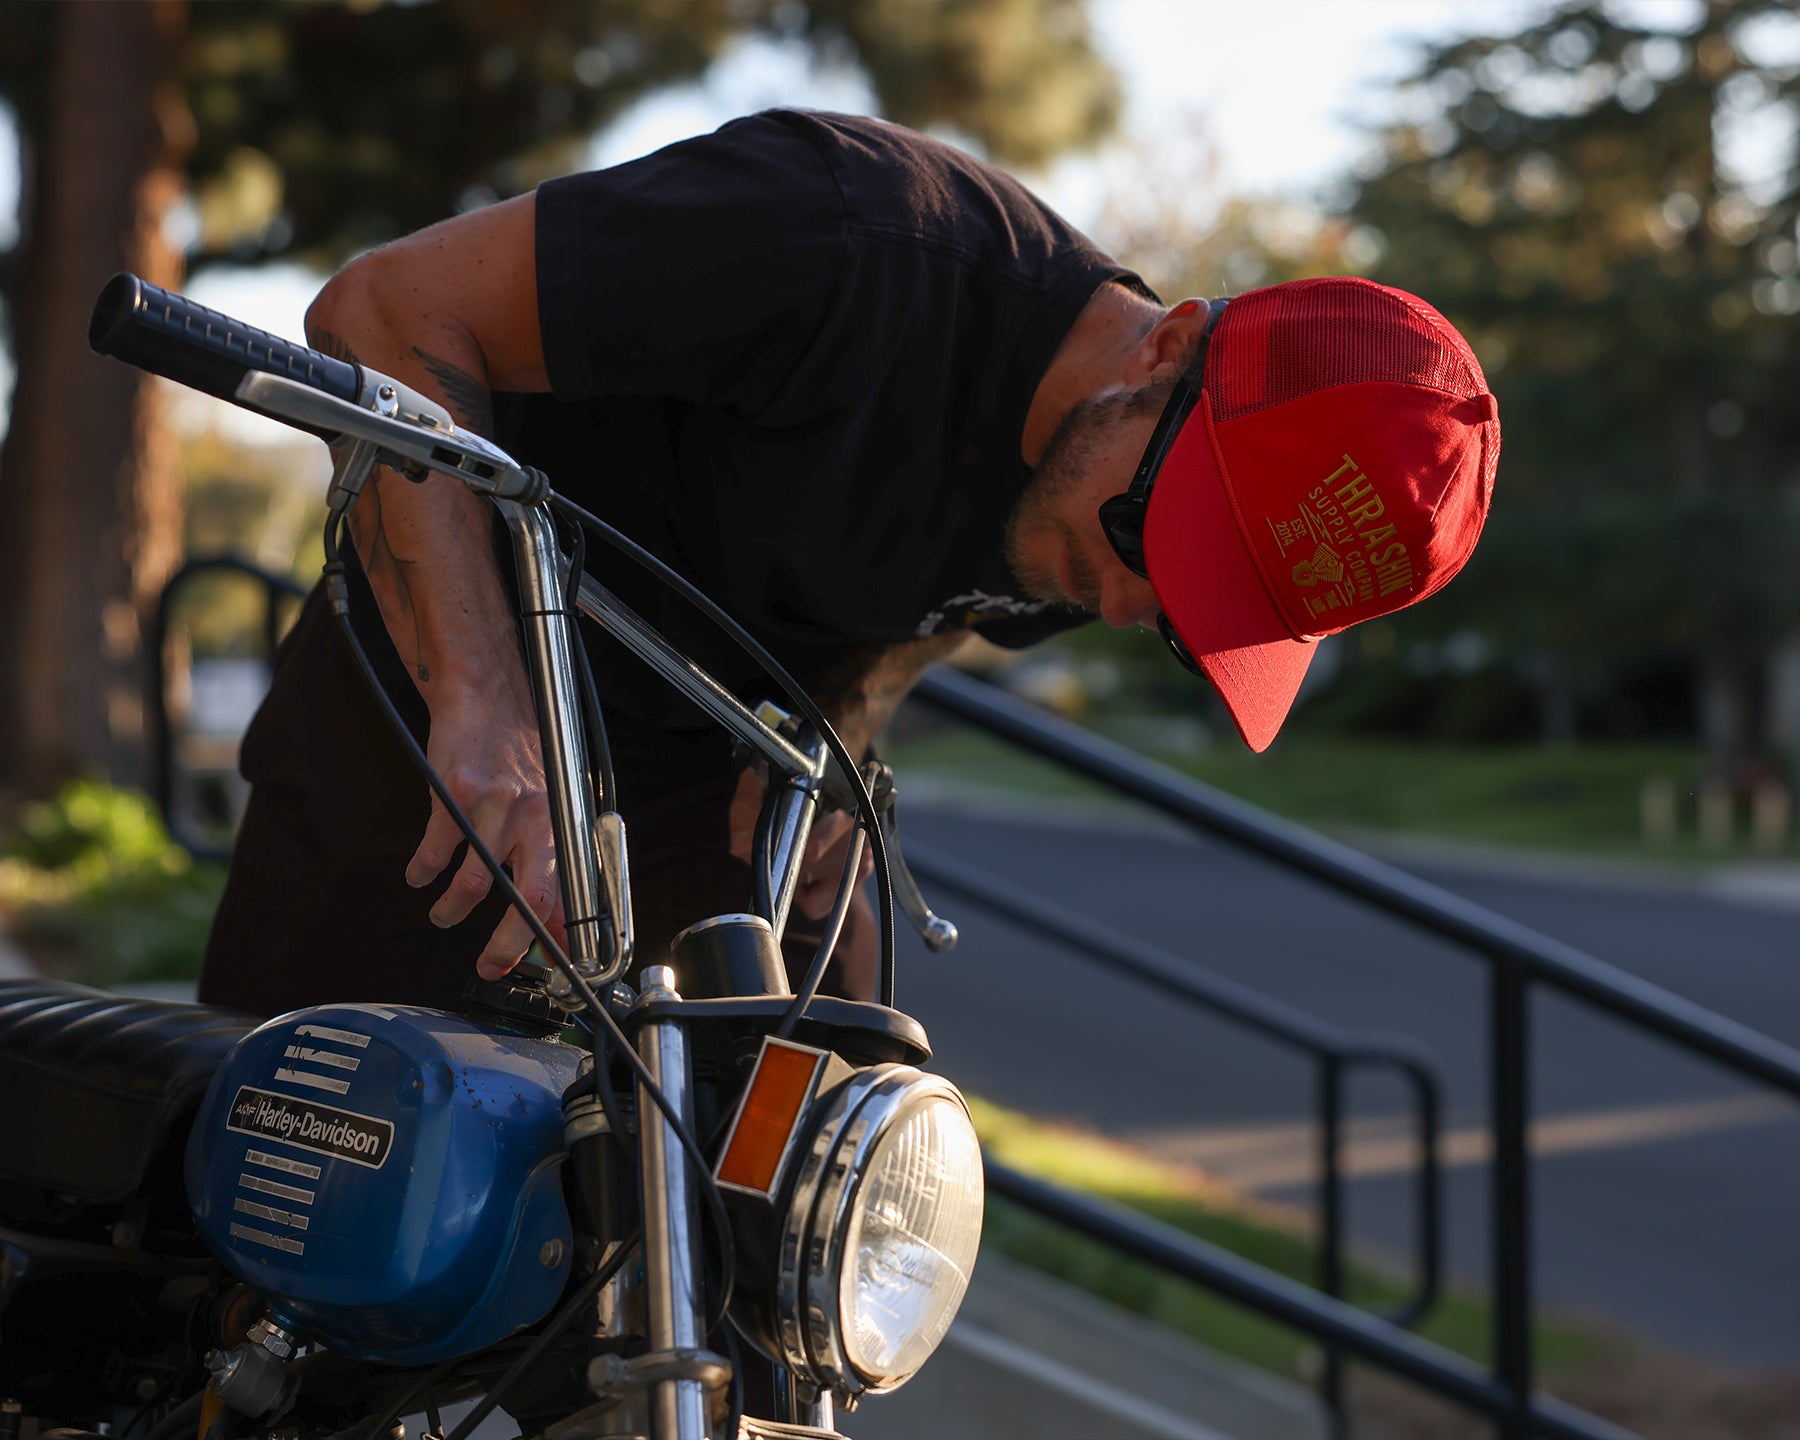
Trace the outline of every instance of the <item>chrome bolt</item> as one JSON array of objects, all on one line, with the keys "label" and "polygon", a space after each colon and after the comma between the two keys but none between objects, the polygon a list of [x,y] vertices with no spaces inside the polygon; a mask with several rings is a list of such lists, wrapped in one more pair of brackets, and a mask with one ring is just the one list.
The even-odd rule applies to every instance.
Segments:
[{"label": "chrome bolt", "polygon": [[278,1359],[285,1360],[291,1357],[297,1347],[296,1337],[271,1320],[265,1317],[254,1324],[247,1333],[247,1339],[251,1344],[259,1346]]},{"label": "chrome bolt", "polygon": [[628,1372],[626,1363],[621,1356],[608,1352],[596,1356],[590,1361],[586,1377],[590,1389],[595,1395],[603,1396],[620,1387],[626,1379]]},{"label": "chrome bolt", "polygon": [[675,987],[676,976],[673,967],[665,965],[647,966],[642,973],[642,987],[638,996],[639,1004],[648,999],[665,1000],[679,1000],[680,996]]},{"label": "chrome bolt", "polygon": [[563,1239],[557,1238],[544,1243],[540,1251],[540,1263],[547,1268],[555,1268],[562,1262],[565,1252],[565,1245]]}]

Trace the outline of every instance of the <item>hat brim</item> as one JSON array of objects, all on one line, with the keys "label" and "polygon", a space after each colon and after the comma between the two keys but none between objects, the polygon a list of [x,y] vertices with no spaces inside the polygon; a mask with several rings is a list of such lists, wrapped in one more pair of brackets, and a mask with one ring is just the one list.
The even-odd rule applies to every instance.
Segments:
[{"label": "hat brim", "polygon": [[1245,744],[1258,753],[1268,748],[1287,716],[1317,649],[1316,639],[1298,639],[1274,602],[1249,550],[1224,482],[1209,398],[1204,393],[1171,449],[1152,490],[1145,522],[1145,559],[1151,585],[1171,626],[1224,703]]}]

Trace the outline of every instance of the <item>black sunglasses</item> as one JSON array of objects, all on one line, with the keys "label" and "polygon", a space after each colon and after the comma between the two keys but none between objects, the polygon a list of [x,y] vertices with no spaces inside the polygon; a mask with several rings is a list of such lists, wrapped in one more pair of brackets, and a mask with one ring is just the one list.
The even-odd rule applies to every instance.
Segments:
[{"label": "black sunglasses", "polygon": [[[1185,423],[1200,400],[1201,391],[1188,381],[1187,374],[1203,374],[1210,337],[1227,303],[1222,299],[1210,302],[1208,319],[1200,339],[1197,354],[1173,389],[1126,491],[1101,503],[1098,513],[1103,532],[1119,560],[1138,576],[1148,579],[1144,548],[1144,527],[1150,495],[1157,476]],[[1166,615],[1159,615],[1156,627],[1173,655],[1191,674],[1203,673],[1175,632]]]}]

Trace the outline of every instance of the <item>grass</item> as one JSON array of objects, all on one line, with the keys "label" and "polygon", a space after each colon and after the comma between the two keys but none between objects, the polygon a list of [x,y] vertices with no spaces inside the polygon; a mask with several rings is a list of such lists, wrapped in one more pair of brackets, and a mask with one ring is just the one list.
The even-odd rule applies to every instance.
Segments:
[{"label": "grass", "polygon": [[196,865],[170,838],[146,797],[89,780],[69,783],[53,800],[21,806],[11,833],[0,847],[0,917],[42,970],[62,978],[103,986],[153,979],[197,976],[205,942],[223,885],[222,868]]},{"label": "grass", "polygon": [[[1031,1119],[972,1098],[969,1103],[985,1148],[994,1159],[1053,1183],[1128,1207],[1304,1284],[1316,1283],[1318,1249],[1305,1218],[1292,1211],[1249,1199],[1198,1172],[1164,1164],[1092,1134]],[[1316,1346],[1299,1333],[1136,1261],[1003,1200],[990,1201],[983,1246],[1065,1281],[1226,1354],[1290,1379],[1306,1379]],[[1618,1334],[1593,1326],[1552,1319],[1540,1321],[1537,1334],[1538,1360],[1548,1379],[1571,1376],[1615,1358],[1627,1344]],[[1490,1309],[1483,1296],[1448,1287],[1417,1334],[1483,1364],[1489,1356]],[[1347,1267],[1347,1299],[1373,1311],[1395,1308],[1411,1293],[1408,1279],[1367,1257],[1352,1257]]]},{"label": "grass", "polygon": [[[1297,733],[1282,736],[1267,754],[1253,755],[1234,741],[1217,743],[1198,754],[1146,752],[1164,764],[1284,817],[1327,830],[1378,830],[1449,838],[1465,842],[1689,862],[1733,858],[1751,852],[1746,838],[1733,847],[1709,848],[1693,837],[1693,779],[1699,768],[1699,753],[1683,746],[1622,744],[1551,747],[1508,747],[1390,741]],[[901,778],[929,776],[941,782],[1048,797],[1098,796],[1098,789],[985,735],[959,729],[925,733],[887,748]],[[1659,778],[1675,786],[1683,837],[1663,845],[1647,844],[1639,825],[1644,783]]]}]

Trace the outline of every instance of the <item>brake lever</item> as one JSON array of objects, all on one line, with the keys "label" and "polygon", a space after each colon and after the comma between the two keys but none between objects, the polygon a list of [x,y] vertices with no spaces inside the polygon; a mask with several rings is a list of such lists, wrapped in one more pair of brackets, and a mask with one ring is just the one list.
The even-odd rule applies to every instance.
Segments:
[{"label": "brake lever", "polygon": [[406,409],[405,400],[424,401],[413,392],[381,376],[394,394],[376,393],[377,408],[366,408],[282,376],[250,370],[234,391],[239,403],[321,433],[332,433],[375,446],[381,459],[411,477],[432,469],[453,477],[474,492],[531,505],[540,501],[548,486],[542,476],[523,467],[492,442],[471,432],[456,429],[443,410],[427,401]]},{"label": "brake lever", "polygon": [[931,910],[905,861],[899,840],[897,816],[897,790],[891,766],[880,760],[869,760],[863,768],[863,775],[876,810],[886,849],[896,902],[929,950],[936,954],[946,952],[956,945],[960,934],[954,923],[936,914]]}]

